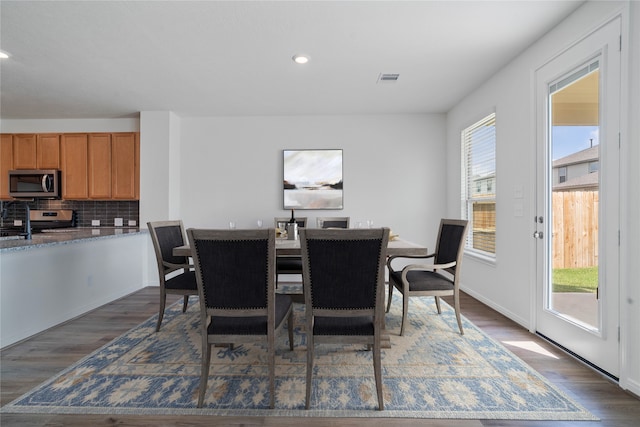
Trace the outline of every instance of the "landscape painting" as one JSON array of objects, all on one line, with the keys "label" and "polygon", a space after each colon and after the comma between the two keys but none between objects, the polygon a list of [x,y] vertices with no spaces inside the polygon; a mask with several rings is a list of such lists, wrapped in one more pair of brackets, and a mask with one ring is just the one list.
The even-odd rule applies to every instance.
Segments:
[{"label": "landscape painting", "polygon": [[283,150],[283,179],[284,209],[343,209],[343,162],[341,149],[330,149],[310,150]]}]

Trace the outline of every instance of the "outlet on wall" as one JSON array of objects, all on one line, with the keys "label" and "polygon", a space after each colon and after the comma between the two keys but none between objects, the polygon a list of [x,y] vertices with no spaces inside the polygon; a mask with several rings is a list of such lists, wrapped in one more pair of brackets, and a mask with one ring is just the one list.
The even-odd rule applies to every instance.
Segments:
[{"label": "outlet on wall", "polygon": [[92,226],[100,226],[100,220],[92,220],[91,223]]},{"label": "outlet on wall", "polygon": [[119,227],[123,226],[123,218],[114,218],[114,226]]}]

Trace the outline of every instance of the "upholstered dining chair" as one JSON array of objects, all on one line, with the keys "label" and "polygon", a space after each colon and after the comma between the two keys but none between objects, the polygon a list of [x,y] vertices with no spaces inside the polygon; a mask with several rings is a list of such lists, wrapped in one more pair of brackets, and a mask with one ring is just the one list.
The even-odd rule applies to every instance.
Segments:
[{"label": "upholstered dining chair", "polygon": [[343,343],[364,344],[373,349],[372,355],[379,410],[384,410],[382,383],[381,347],[381,335],[384,328],[384,279],[386,251],[389,235],[389,228],[353,229],[345,230],[323,229],[301,229],[301,249],[302,253],[306,320],[307,354],[306,387],[305,408],[310,408],[315,343]]},{"label": "upholstered dining chair", "polygon": [[262,341],[267,343],[269,382],[269,407],[275,408],[275,334],[288,321],[289,347],[293,351],[292,301],[290,296],[275,293],[275,228],[254,230],[220,230],[188,229],[187,233],[193,253],[200,303],[200,326],[202,341],[202,359],[200,383],[198,398],[198,408],[203,405],[208,379],[212,345]]},{"label": "upholstered dining chair", "polygon": [[350,217],[316,217],[316,224],[317,228],[342,228],[349,229]]},{"label": "upholstered dining chair", "polygon": [[156,256],[159,277],[160,303],[156,332],[160,329],[166,305],[167,294],[183,295],[183,313],[187,310],[189,295],[198,295],[195,273],[191,264],[190,266],[188,257],[182,256],[174,256],[172,252],[174,247],[185,245],[185,230],[181,220],[171,220],[167,221],[156,221],[147,223]]},{"label": "upholstered dining chair", "polygon": [[[276,287],[278,287],[279,275],[282,274],[291,274],[302,275],[302,260],[300,256],[290,255],[281,255],[276,257]],[[307,217],[296,217],[295,219],[299,229],[305,228],[307,223]],[[283,217],[274,217],[274,225],[277,229],[279,223],[286,222],[287,224],[290,218]]]},{"label": "upholstered dining chair", "polygon": [[[453,219],[441,219],[435,252],[425,256],[408,256],[404,255],[390,256],[387,261],[387,265],[389,273],[389,288],[386,312],[390,310],[394,288],[400,291],[403,297],[402,321],[400,335],[404,335],[407,319],[409,298],[413,296],[434,296],[438,313],[441,315],[440,296],[453,296],[455,313],[460,333],[464,335],[460,314],[459,289],[459,279],[468,221]],[[399,258],[433,258],[433,263],[415,263],[404,266],[401,270],[393,270],[392,261]]]}]

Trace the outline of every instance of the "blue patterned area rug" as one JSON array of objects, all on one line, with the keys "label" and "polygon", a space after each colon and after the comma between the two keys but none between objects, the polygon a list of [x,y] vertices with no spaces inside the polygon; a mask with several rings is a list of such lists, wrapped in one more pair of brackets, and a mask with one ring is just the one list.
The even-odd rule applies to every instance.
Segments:
[{"label": "blue patterned area rug", "polygon": [[160,332],[155,332],[155,316],[124,334],[74,365],[2,408],[3,413],[111,414],[179,415],[370,417],[536,420],[598,420],[594,416],[503,347],[464,318],[465,336],[459,336],[453,310],[444,303],[442,316],[437,314],[432,298],[411,298],[409,323],[405,337],[398,336],[401,317],[401,300],[397,296],[387,318],[387,327],[391,335],[391,349],[383,349],[383,375],[385,410],[378,412],[371,354],[364,347],[317,345],[311,409],[304,410],[306,360],[303,306],[296,304],[295,321],[295,351],[288,350],[286,330],[277,339],[276,374],[276,409],[269,409],[266,351],[261,345],[238,345],[234,349],[214,348],[204,409],[196,408],[200,369],[201,342],[198,330],[199,318],[197,299],[191,302],[186,314],[181,313],[181,303],[174,304],[167,311]]}]

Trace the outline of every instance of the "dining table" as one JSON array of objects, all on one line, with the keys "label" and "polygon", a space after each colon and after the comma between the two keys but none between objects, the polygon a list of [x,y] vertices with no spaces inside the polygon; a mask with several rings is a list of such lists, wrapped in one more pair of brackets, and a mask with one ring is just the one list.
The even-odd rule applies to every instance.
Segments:
[{"label": "dining table", "polygon": [[[387,247],[387,256],[401,255],[408,256],[424,256],[428,255],[428,247],[402,239],[395,236],[389,239]],[[291,240],[284,238],[276,238],[276,255],[301,255],[300,239]],[[174,247],[173,252],[173,256],[193,256],[189,245]]]},{"label": "dining table", "polygon": [[[403,239],[401,239],[397,236],[391,236],[388,242],[387,249],[387,256],[399,255],[410,256],[424,256],[428,255],[428,247]],[[300,239],[291,240],[286,238],[278,237],[276,240],[276,255],[301,255]],[[192,256],[192,252],[189,245],[184,245],[173,248],[173,256]],[[386,331],[382,333],[381,342],[382,348],[391,348],[391,342],[389,334]],[[294,298],[294,301],[303,302],[303,299],[298,298]]]}]

